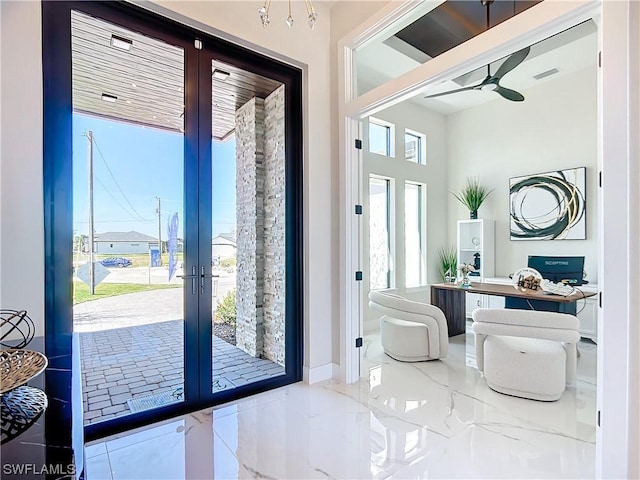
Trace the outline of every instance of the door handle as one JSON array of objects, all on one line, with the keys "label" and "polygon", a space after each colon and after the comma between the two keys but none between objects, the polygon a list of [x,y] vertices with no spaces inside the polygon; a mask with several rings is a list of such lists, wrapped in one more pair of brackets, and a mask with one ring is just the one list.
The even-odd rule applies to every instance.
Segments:
[{"label": "door handle", "polygon": [[198,275],[197,274],[197,267],[193,265],[192,270],[192,274],[188,275],[177,275],[177,277],[185,279],[191,279],[192,281],[192,295],[196,295],[196,279]]},{"label": "door handle", "polygon": [[205,267],[201,265],[200,284],[201,294],[205,294],[205,278],[213,278],[213,275],[205,272]]}]

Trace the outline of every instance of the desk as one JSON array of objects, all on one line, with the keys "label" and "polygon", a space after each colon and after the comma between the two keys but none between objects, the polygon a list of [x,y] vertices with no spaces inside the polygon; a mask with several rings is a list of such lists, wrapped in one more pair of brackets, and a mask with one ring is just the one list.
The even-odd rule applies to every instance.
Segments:
[{"label": "desk", "polygon": [[444,313],[446,318],[450,336],[458,335],[465,332],[466,328],[465,299],[465,292],[489,295],[555,302],[561,304],[571,304],[581,299],[595,295],[595,293],[578,291],[570,296],[548,295],[540,290],[523,292],[510,285],[477,282],[466,288],[462,288],[455,284],[431,284],[431,304],[440,308]]}]

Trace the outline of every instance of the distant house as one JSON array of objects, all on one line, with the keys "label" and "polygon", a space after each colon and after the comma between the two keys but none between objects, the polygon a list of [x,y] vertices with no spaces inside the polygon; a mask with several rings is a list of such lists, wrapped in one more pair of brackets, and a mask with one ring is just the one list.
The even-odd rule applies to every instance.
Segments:
[{"label": "distant house", "polygon": [[236,240],[235,233],[222,233],[212,239],[212,255],[213,259],[222,259],[236,257]]},{"label": "distant house", "polygon": [[158,239],[135,231],[127,232],[108,232],[96,235],[94,241],[97,254],[116,255],[120,255],[144,253],[149,253],[149,249],[158,249]]}]

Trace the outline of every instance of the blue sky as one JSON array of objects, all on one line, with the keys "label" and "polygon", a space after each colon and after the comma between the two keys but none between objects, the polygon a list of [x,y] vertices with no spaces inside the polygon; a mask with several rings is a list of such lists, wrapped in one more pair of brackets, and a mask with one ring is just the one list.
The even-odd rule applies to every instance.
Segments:
[{"label": "blue sky", "polygon": [[[73,199],[74,235],[88,234],[89,205],[88,200],[88,143],[85,132],[91,130],[94,136],[94,220],[96,234],[111,231],[127,232],[134,230],[157,238],[158,220],[156,212],[157,196],[161,198],[162,226],[162,237],[166,239],[168,217],[177,211],[180,219],[179,237],[183,237],[183,187],[184,177],[183,154],[183,135],[152,128],[146,128],[85,115],[73,114]],[[212,142],[213,172],[213,235],[232,231],[235,227],[235,141],[232,137],[227,143]]]}]

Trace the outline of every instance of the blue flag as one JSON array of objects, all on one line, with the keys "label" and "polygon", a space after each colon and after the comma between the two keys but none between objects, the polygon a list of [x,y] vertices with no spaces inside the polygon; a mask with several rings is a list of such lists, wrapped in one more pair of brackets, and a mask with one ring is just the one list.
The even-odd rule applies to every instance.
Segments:
[{"label": "blue flag", "polygon": [[176,211],[169,219],[168,222],[168,243],[169,265],[169,280],[170,282],[175,272],[176,267],[177,263],[177,235],[179,223],[178,214]]}]

